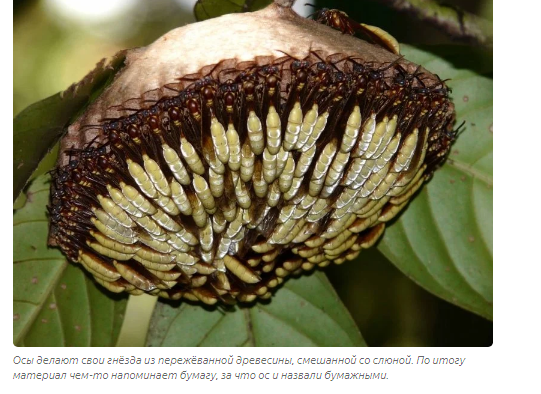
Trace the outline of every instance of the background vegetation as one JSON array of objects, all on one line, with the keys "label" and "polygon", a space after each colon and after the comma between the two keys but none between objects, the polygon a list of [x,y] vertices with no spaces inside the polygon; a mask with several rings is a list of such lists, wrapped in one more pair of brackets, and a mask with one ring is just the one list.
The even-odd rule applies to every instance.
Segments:
[{"label": "background vegetation", "polygon": [[[313,1],[315,7],[340,8],[356,20],[381,27],[406,44],[402,50],[408,59],[424,65],[444,78],[450,78],[459,118],[466,120],[466,130],[453,148],[451,159],[396,223],[387,232],[378,247],[362,253],[358,260],[339,266],[331,266],[324,271],[332,286],[322,273],[289,282],[278,291],[270,304],[259,304],[254,308],[210,311],[201,307],[184,304],[180,307],[160,301],[155,309],[146,345],[297,345],[363,345],[365,340],[369,346],[487,346],[492,345],[492,54],[483,48],[458,45],[438,28],[396,11],[379,2]],[[165,0],[116,2],[117,11],[109,17],[95,9],[92,14],[80,14],[61,6],[69,1],[16,1],[14,11],[14,116],[29,105],[66,88],[83,77],[102,57],[110,57],[120,49],[146,45],[170,29],[193,21],[193,9],[179,1]],[[126,297],[115,297],[103,292],[77,267],[68,264],[57,250],[48,250],[44,244],[47,225],[44,207],[48,197],[47,179],[41,176],[15,204],[14,229],[14,343],[29,346],[36,345],[108,346],[116,344],[126,309]],[[492,1],[452,1],[464,10],[492,20]],[[57,153],[53,151],[41,164],[34,176],[42,175],[51,167]],[[175,333],[181,331],[188,334],[183,343]],[[123,345],[137,344],[130,340],[123,337]],[[301,308],[304,312],[301,317],[292,312]],[[235,331],[235,338],[226,335]]]}]

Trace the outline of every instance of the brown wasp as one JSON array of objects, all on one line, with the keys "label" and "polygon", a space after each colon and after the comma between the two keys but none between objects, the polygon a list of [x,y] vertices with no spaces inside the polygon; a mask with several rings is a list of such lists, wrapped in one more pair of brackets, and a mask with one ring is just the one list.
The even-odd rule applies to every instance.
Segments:
[{"label": "brown wasp", "polygon": [[369,40],[395,54],[400,54],[399,44],[395,38],[381,28],[357,22],[348,16],[345,12],[335,9],[322,8],[324,9],[316,11],[312,16],[315,21],[331,27],[342,32],[344,34],[353,35],[357,32],[364,34]]}]

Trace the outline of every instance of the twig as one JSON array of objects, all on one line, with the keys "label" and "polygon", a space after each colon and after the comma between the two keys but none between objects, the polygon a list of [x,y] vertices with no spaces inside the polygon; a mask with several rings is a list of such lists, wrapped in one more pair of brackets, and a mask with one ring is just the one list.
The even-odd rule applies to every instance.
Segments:
[{"label": "twig", "polygon": [[441,28],[453,38],[470,43],[492,48],[493,44],[493,27],[492,22],[461,10],[456,7],[432,0],[377,0],[399,11],[412,15],[418,19],[435,25]]}]

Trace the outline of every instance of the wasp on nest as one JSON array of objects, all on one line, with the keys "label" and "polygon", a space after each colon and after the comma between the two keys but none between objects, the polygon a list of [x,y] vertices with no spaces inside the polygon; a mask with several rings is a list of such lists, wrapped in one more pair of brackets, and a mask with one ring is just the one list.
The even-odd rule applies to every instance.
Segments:
[{"label": "wasp on nest", "polygon": [[453,138],[454,109],[443,81],[391,51],[367,43],[296,15],[290,8],[273,4],[264,10],[250,14],[230,15],[174,30],[147,48],[133,50],[115,81],[70,129],[62,142],[62,150],[51,193],[51,244],[60,246],[69,259],[80,264],[110,291],[137,294],[145,292],[172,299],[198,300],[208,304],[244,302],[269,298],[273,289],[289,275],[356,258],[360,251],[373,245],[382,234],[386,223],[398,214],[448,154]]}]

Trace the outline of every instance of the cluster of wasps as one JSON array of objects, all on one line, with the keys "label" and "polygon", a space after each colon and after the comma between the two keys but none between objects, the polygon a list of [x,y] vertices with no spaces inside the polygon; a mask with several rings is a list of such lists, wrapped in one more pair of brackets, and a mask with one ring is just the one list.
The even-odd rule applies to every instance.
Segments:
[{"label": "cluster of wasps", "polygon": [[99,129],[99,140],[83,149],[69,151],[69,164],[55,171],[50,211],[52,239],[72,261],[80,263],[104,286],[114,292],[149,293],[172,299],[184,298],[209,304],[244,302],[271,297],[272,292],[288,275],[356,258],[362,249],[372,246],[382,234],[387,222],[397,215],[447,155],[454,136],[454,113],[444,81],[426,83],[421,68],[409,73],[398,56],[395,62],[373,65],[341,54],[324,57],[313,51],[305,59],[296,59],[286,54],[268,64],[240,63],[233,68],[215,67],[205,76],[191,81],[187,76],[178,84],[163,87],[173,94],[120,119],[104,119],[100,125],[89,125]]}]

